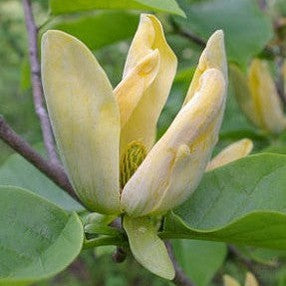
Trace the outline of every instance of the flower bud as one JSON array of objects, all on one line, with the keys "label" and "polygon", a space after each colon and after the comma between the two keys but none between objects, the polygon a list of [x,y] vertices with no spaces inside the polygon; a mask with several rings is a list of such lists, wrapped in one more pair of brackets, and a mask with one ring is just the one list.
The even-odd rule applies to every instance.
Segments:
[{"label": "flower bud", "polygon": [[247,80],[238,68],[234,67],[231,69],[237,98],[242,109],[253,124],[262,129],[270,133],[277,134],[281,133],[286,127],[286,118],[283,112],[282,104],[276,89],[275,83],[271,75],[266,61],[258,59],[254,59],[249,67]]}]

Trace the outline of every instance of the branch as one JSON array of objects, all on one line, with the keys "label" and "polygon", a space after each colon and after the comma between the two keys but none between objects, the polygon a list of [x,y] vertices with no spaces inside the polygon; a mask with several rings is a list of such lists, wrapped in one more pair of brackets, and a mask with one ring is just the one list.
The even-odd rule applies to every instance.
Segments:
[{"label": "branch", "polygon": [[124,248],[117,246],[116,250],[112,255],[112,257],[113,261],[117,263],[121,263],[125,261],[127,256],[127,254]]},{"label": "branch", "polygon": [[277,91],[280,98],[284,105],[286,105],[286,95],[284,89],[284,78],[282,68],[283,70],[283,65],[284,61],[283,57],[279,56],[276,59],[277,76],[276,85]]},{"label": "branch", "polygon": [[267,9],[267,1],[265,0],[258,0],[258,4],[261,10],[264,11]]},{"label": "branch", "polygon": [[29,54],[31,70],[31,75],[34,104],[36,113],[40,121],[44,143],[49,158],[52,162],[56,164],[60,164],[58,158],[54,143],[54,139],[48,114],[44,106],[43,93],[40,65],[38,55],[38,44],[37,46],[38,31],[34,19],[30,0],[23,0],[23,5],[29,42]]},{"label": "branch", "polygon": [[[123,247],[119,246],[117,246],[115,251],[112,255],[112,258],[115,263],[120,263],[124,262],[127,256],[127,252],[126,251]],[[122,220],[121,218],[117,218],[109,225],[120,231],[122,231]]]},{"label": "branch", "polygon": [[22,138],[9,126],[2,116],[0,116],[0,137],[5,143],[22,156],[39,170],[52,180],[53,182],[64,190],[68,193],[75,199],[79,201],[67,176],[63,168],[59,165],[51,161],[46,160],[39,154]]},{"label": "branch", "polygon": [[183,271],[176,260],[176,259],[174,255],[172,246],[170,242],[166,240],[165,244],[168,251],[170,257],[172,261],[175,271],[175,278],[173,279],[173,283],[178,286],[195,286],[195,284],[189,280],[189,279]]},{"label": "branch", "polygon": [[77,278],[82,282],[88,283],[91,281],[92,281],[91,273],[88,268],[88,266],[85,262],[81,257],[79,257],[68,267],[67,271],[68,270]]},{"label": "branch", "polygon": [[239,251],[235,246],[229,245],[228,246],[228,250],[229,254],[235,258],[249,270],[255,276],[257,280],[259,285],[262,286],[264,285],[263,280],[262,282],[260,278],[258,275],[254,264],[252,260],[245,256],[241,253]]}]

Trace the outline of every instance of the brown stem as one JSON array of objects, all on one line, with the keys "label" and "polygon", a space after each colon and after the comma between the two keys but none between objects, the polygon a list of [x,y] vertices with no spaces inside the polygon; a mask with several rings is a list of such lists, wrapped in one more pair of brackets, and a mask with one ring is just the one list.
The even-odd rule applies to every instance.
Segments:
[{"label": "brown stem", "polygon": [[[116,263],[120,263],[124,262],[127,256],[127,253],[125,249],[119,246],[117,246],[115,251],[112,256],[113,261]],[[109,225],[119,230],[122,230],[122,218],[117,218]]]},{"label": "brown stem", "polygon": [[173,280],[173,283],[178,286],[194,286],[196,285],[192,282],[190,280],[183,271],[176,260],[175,256],[174,255],[172,246],[170,242],[166,240],[165,244],[168,251],[170,257],[172,261],[175,271],[175,276]]},{"label": "brown stem", "polygon": [[117,247],[115,251],[112,255],[112,258],[115,263],[120,263],[124,262],[127,256],[126,250],[121,247]]},{"label": "brown stem", "polygon": [[261,10],[264,11],[267,9],[267,1],[265,0],[258,0],[258,4]]},{"label": "brown stem", "polygon": [[284,89],[284,78],[282,68],[283,70],[283,65],[284,61],[283,57],[279,56],[278,55],[276,59],[277,75],[276,86],[278,94],[282,102],[286,105],[286,95]]},{"label": "brown stem", "polygon": [[38,32],[33,15],[32,11],[31,2],[30,0],[23,0],[23,5],[26,23],[26,27],[28,35],[29,49],[29,54],[31,70],[31,75],[34,104],[36,113],[40,121],[44,143],[49,158],[54,164],[59,164],[57,153],[55,147],[53,135],[51,126],[47,111],[44,106],[44,98],[41,77],[40,62],[39,64],[37,37],[38,39]]},{"label": "brown stem", "polygon": [[78,257],[68,268],[68,269],[74,276],[78,278],[79,281],[87,283],[91,283],[90,282],[92,278],[88,268],[85,262],[82,258]]},{"label": "brown stem", "polygon": [[30,145],[11,128],[1,115],[0,117],[0,138],[9,146],[22,156],[53,181],[57,185],[68,193],[75,199],[79,201],[67,176],[63,168],[59,165],[54,163],[55,162],[45,160],[42,156],[35,151]]}]

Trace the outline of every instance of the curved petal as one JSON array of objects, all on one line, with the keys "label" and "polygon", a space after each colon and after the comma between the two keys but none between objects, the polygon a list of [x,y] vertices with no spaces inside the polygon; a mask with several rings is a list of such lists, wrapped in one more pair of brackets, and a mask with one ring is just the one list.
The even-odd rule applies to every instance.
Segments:
[{"label": "curved petal", "polygon": [[272,133],[279,133],[286,128],[286,118],[283,112],[282,106],[274,81],[271,76],[266,62],[258,59],[254,59],[251,64],[249,69],[248,78],[248,83],[254,108],[253,112],[257,113],[257,117],[259,120],[259,127],[268,131]]},{"label": "curved petal", "polygon": [[224,149],[209,162],[206,169],[208,171],[215,169],[227,164],[244,157],[250,154],[253,148],[253,144],[251,140],[246,138],[238,141],[228,146]]},{"label": "curved petal", "polygon": [[84,204],[91,210],[102,213],[116,213],[120,212],[119,199],[119,145],[120,127],[119,110],[110,84],[106,75],[92,54],[85,45],[75,38],[63,32],[57,31],[47,31],[42,38],[42,71],[44,91],[51,121],[59,150],[66,169],[78,195]]},{"label": "curved petal", "polygon": [[[166,41],[161,24],[155,16],[151,15],[142,14],[140,21],[139,26],[131,45],[126,62],[122,81],[114,91],[118,99],[121,113],[122,128],[121,133],[121,152],[123,152],[128,144],[133,141],[138,141],[145,145],[148,151],[154,143],[156,132],[156,127],[159,116],[167,99],[176,71],[177,65],[177,61],[176,57]],[[144,60],[149,57],[148,71],[139,73],[135,71],[140,70],[140,66]],[[156,50],[158,54],[154,53]]]},{"label": "curved petal", "polygon": [[195,72],[184,102],[184,105],[188,103],[188,102],[194,95],[199,85],[201,75],[208,69],[213,68],[220,70],[225,78],[226,83],[228,81],[227,70],[227,65],[225,49],[224,44],[224,34],[222,30],[218,30],[212,34],[207,43],[206,47],[202,53],[201,57],[200,57],[198,65]]},{"label": "curved petal", "polygon": [[145,91],[152,83],[157,76],[160,65],[160,55],[158,49],[157,49],[147,54],[129,73],[128,73],[123,81],[116,87],[114,91],[117,98],[118,103],[120,110],[121,129],[123,128],[130,118]]},{"label": "curved petal", "polygon": [[199,87],[192,99],[181,110],[165,134],[155,145],[135,173],[127,183],[124,188],[121,199],[123,208],[129,215],[136,216],[143,216],[152,213],[161,213],[173,208],[183,202],[194,190],[199,182],[211,155],[212,150],[217,141],[218,134],[221,123],[224,110],[226,94],[226,83],[223,75],[218,69],[207,69],[200,78]]},{"label": "curved petal", "polygon": [[160,225],[155,217],[144,217],[136,218],[132,217],[124,216],[123,221],[123,226],[127,234],[131,251],[138,262],[147,269],[153,273],[157,275],[166,279],[171,280],[174,278],[175,274],[174,268],[165,245],[158,235],[158,228]]}]

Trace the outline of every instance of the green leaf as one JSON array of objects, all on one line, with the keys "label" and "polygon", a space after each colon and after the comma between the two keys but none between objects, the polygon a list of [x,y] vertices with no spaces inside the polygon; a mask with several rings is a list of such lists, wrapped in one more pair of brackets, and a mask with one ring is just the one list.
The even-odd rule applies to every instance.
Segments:
[{"label": "green leaf", "polygon": [[174,240],[172,243],[173,245],[175,256],[179,264],[184,270],[187,276],[198,286],[207,286],[210,282],[223,263],[226,257],[227,253],[227,248],[224,243],[204,241],[192,240]]},{"label": "green leaf", "polygon": [[[43,32],[49,29],[55,29],[64,31],[76,37],[86,44],[91,50],[99,49],[100,48],[113,43],[131,38],[134,34],[137,28],[139,17],[138,15],[125,12],[109,11],[100,11],[100,12],[89,14],[81,14],[78,16],[66,17],[62,16],[58,17],[53,21],[43,28]],[[74,1],[70,1],[71,4]]]},{"label": "green leaf", "polygon": [[179,6],[175,0],[124,0],[126,1],[118,0],[104,0],[106,1],[98,0],[78,0],[74,1],[66,0],[50,0],[50,6],[52,14],[58,14],[71,13],[81,11],[91,10],[98,9],[128,9],[159,12],[164,12],[181,16],[185,16],[185,14]]},{"label": "green leaf", "polygon": [[189,0],[178,0],[180,5],[186,13],[187,19],[178,18],[177,21],[184,29],[189,30],[203,38],[205,41],[216,29],[223,29],[225,33],[226,46],[228,59],[238,62],[239,64],[246,65],[247,61],[262,50],[270,39],[273,37],[273,31],[270,18],[267,16],[260,10],[256,0],[219,0],[197,1],[191,4]]},{"label": "green leaf", "polygon": [[74,260],[81,250],[83,241],[83,229],[82,224],[78,216],[74,213],[71,214],[67,213],[53,204],[26,190],[16,187],[0,186],[0,255],[1,259],[0,266],[0,285],[23,285],[53,276],[61,271],[65,268]]},{"label": "green leaf", "polygon": [[131,250],[136,260],[143,266],[151,272],[159,276],[169,280],[173,279],[175,274],[173,266],[164,243],[157,235],[158,226],[158,222],[155,218],[143,217],[136,218],[124,216],[123,222],[123,226],[127,234]]},{"label": "green leaf", "polygon": [[205,174],[200,185],[193,195],[182,205],[166,218],[165,231],[160,236],[175,238],[187,238],[220,241],[260,247],[285,250],[286,244],[286,155],[261,153],[257,155],[253,155],[234,162],[212,171]]},{"label": "green leaf", "polygon": [[69,211],[83,211],[84,209],[79,203],[74,200],[66,193],[58,187],[44,175],[32,165],[24,159],[18,154],[13,154],[6,160],[4,164],[0,166],[0,185],[11,185],[21,187],[29,190],[48,200]]},{"label": "green leaf", "polygon": [[272,145],[268,147],[263,150],[264,152],[271,153],[275,153],[286,154],[286,146],[284,145]]}]

